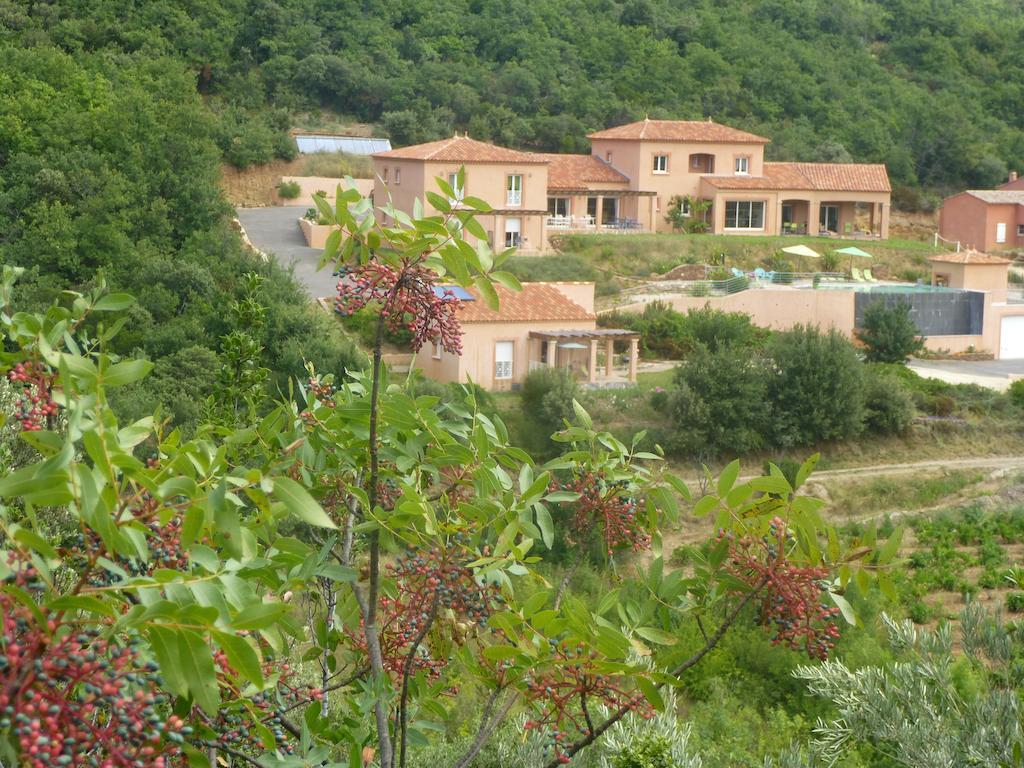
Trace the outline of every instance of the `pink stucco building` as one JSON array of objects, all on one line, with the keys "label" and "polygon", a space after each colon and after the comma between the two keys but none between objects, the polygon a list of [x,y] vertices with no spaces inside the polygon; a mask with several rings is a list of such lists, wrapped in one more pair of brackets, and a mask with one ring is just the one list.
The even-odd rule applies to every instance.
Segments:
[{"label": "pink stucco building", "polygon": [[1011,173],[1008,181],[995,190],[968,190],[945,199],[939,211],[939,235],[947,241],[958,242],[964,247],[987,251],[1024,247],[1024,179],[1018,178],[1017,173]]},{"label": "pink stucco building", "polygon": [[[375,175],[374,200],[379,206],[390,196],[397,209],[411,213],[414,198],[424,200],[427,191],[436,191],[435,177],[453,183],[460,167],[466,168],[464,189],[455,190],[454,203],[462,194],[482,198],[495,210],[481,219],[493,248],[515,247],[525,254],[548,251],[552,234],[575,231],[628,233],[672,230],[665,218],[672,197],[702,199],[711,202],[707,219],[711,232],[730,234],[864,235],[887,238],[891,189],[885,165],[859,164],[766,162],[764,156],[767,138],[709,121],[644,120],[590,134],[591,155],[575,155],[520,152],[462,136],[373,154]],[[437,213],[427,202],[424,212]]]}]

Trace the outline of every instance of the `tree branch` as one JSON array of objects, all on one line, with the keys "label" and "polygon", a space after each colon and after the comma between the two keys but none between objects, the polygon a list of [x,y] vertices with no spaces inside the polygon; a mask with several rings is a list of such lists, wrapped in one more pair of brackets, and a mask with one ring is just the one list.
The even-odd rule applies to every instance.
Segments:
[{"label": "tree branch", "polygon": [[[700,649],[670,672],[671,676],[678,677],[701,661],[720,641],[727,631],[738,618],[743,609],[767,583],[767,577],[764,577],[732,608],[716,631],[711,635]],[[594,742],[613,725],[627,715],[642,698],[642,694],[632,698],[587,735],[572,744],[563,751],[563,755],[570,758]],[[559,768],[563,764],[557,759],[552,759],[544,768]]]},{"label": "tree branch", "polygon": [[502,687],[498,687],[490,696],[484,710],[478,730],[473,742],[467,750],[456,763],[453,768],[467,768],[491,737],[496,729],[505,718],[512,707],[516,699],[514,695],[509,695],[493,717],[489,717],[499,698],[506,690]]},{"label": "tree branch", "polygon": [[400,768],[405,768],[407,749],[407,709],[409,680],[415,655],[421,643],[429,631],[436,617],[440,599],[440,589],[435,589],[433,597],[427,618],[412,642],[403,664],[402,673],[402,686],[399,703],[399,708],[400,758],[399,762]]}]

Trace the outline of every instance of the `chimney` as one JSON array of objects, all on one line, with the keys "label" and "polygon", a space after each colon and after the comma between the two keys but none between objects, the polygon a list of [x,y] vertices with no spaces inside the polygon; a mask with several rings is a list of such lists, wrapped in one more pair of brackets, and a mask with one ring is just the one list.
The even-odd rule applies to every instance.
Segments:
[{"label": "chimney", "polygon": [[1008,183],[1016,182],[1018,178],[1018,171],[1009,171],[1008,178]]}]

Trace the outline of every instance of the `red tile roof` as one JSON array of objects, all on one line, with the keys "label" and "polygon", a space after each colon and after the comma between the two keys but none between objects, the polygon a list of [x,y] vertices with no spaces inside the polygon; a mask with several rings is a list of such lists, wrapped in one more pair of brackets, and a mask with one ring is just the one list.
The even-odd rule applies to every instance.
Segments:
[{"label": "red tile roof", "polygon": [[1024,204],[1024,189],[1019,190],[1013,189],[998,189],[996,190],[967,190],[966,194],[970,195],[991,204]]},{"label": "red tile roof", "polygon": [[477,288],[466,289],[476,300],[464,302],[458,316],[461,323],[490,323],[544,321],[583,321],[594,320],[596,316],[571,300],[554,286],[544,283],[523,283],[521,292],[513,292],[499,285],[494,286],[499,298],[499,311],[492,310],[481,297]]},{"label": "red tile roof", "polygon": [[616,139],[683,142],[744,143],[768,144],[770,140],[763,137],[710,121],[646,120],[598,131],[589,135],[589,139]]},{"label": "red tile roof", "polygon": [[1012,260],[1007,259],[997,256],[979,252],[972,249],[968,249],[960,252],[952,253],[942,253],[929,258],[929,261],[947,263],[981,265],[1007,265],[1012,263]]},{"label": "red tile roof", "polygon": [[464,163],[490,163],[539,164],[547,162],[534,154],[518,151],[475,140],[467,137],[457,135],[451,138],[372,154],[374,158],[385,158]]},{"label": "red tile roof", "polygon": [[588,183],[606,183],[629,184],[628,178],[597,157],[589,155],[539,153],[535,156],[545,159],[548,163],[548,189],[585,189]]},{"label": "red tile roof", "polygon": [[825,163],[768,163],[764,164],[763,176],[730,175],[726,176],[702,176],[704,180],[719,189],[749,190],[799,190],[853,192],[890,192],[891,188],[885,164]]}]

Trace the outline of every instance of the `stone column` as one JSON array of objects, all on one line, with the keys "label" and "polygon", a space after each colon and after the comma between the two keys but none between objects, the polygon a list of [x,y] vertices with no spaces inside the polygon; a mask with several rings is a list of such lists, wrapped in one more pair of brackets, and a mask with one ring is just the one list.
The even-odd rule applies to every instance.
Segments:
[{"label": "stone column", "polygon": [[638,351],[638,344],[639,340],[633,337],[630,341],[629,364],[629,381],[635,383],[637,379]]},{"label": "stone column", "polygon": [[557,344],[557,340],[547,340],[547,366],[551,368],[556,367]]},{"label": "stone column", "polygon": [[604,208],[603,204],[604,200],[604,197],[599,195],[597,198],[597,202],[595,220],[595,227],[600,228],[603,218],[603,212]]},{"label": "stone column", "polygon": [[593,383],[596,381],[597,371],[597,364],[598,342],[597,338],[591,338],[589,342],[589,355],[588,378],[588,383]]},{"label": "stone column", "polygon": [[885,203],[879,203],[880,211],[880,235],[881,239],[887,239],[888,237],[889,226],[890,206]]},{"label": "stone column", "polygon": [[614,339],[610,337],[606,340],[606,351],[605,372],[606,378],[610,379],[613,375],[614,347]]}]

